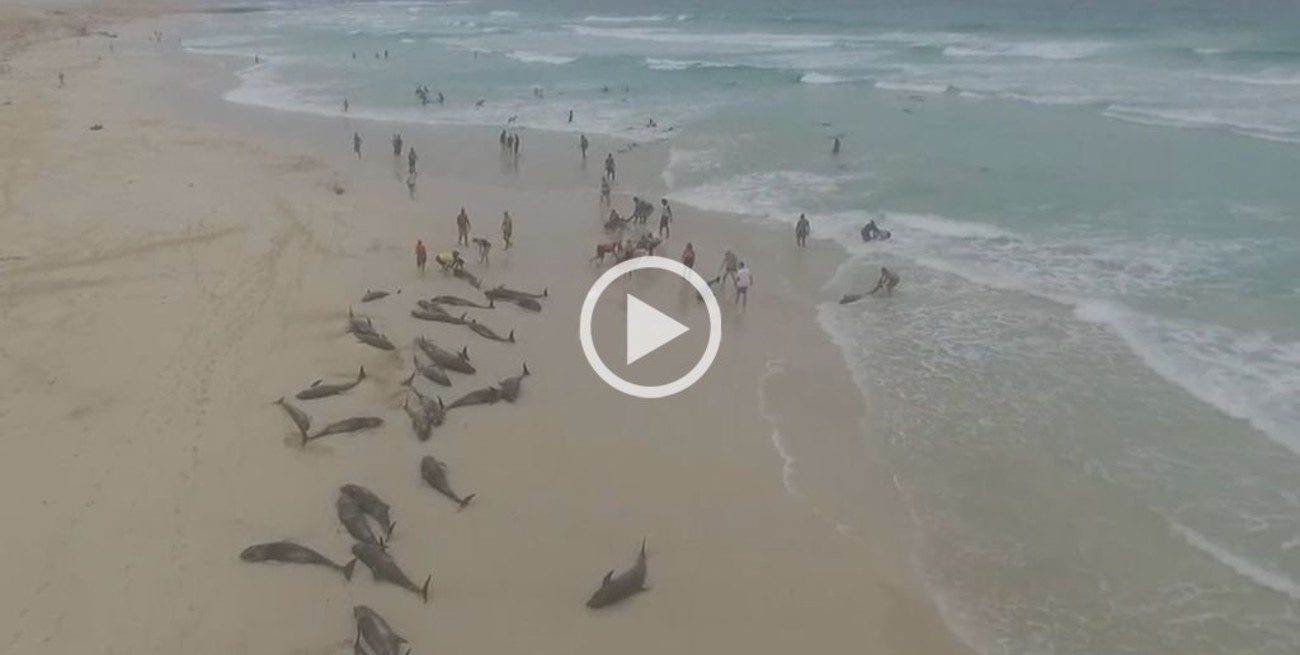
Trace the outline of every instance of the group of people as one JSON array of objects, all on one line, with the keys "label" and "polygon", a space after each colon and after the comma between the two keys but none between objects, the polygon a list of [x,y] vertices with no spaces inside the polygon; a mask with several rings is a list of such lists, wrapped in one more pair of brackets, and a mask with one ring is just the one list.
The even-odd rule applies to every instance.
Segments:
[{"label": "group of people", "polygon": [[[464,268],[466,262],[458,247],[468,247],[472,244],[478,250],[478,263],[482,265],[490,265],[491,240],[480,237],[471,238],[470,233],[472,225],[466,209],[462,207],[456,217],[457,235],[457,248],[441,252],[434,257],[434,261],[444,273],[455,273]],[[509,212],[505,210],[500,228],[504,251],[513,247],[513,220]],[[428,257],[427,249],[422,240],[417,240],[415,251],[417,269],[421,274],[425,271]]]},{"label": "group of people", "polygon": [[437,91],[436,96],[431,95],[431,90],[425,85],[416,86],[415,94],[422,106],[428,106],[432,101],[440,105],[445,103],[445,99],[441,91]]},{"label": "group of people", "polygon": [[[871,290],[864,293],[848,294],[841,298],[840,304],[848,304],[874,294],[882,290],[889,295],[898,286],[901,280],[897,273],[891,271],[886,267],[882,267],[880,276],[876,284]],[[888,240],[891,236],[890,231],[880,229],[872,219],[861,230],[862,239],[867,242]],[[810,223],[805,214],[800,214],[795,226],[796,245],[804,248],[811,229]]]},{"label": "group of people", "polygon": [[517,133],[513,133],[503,128],[499,135],[499,144],[502,152],[506,154],[512,154],[514,158],[518,158],[520,153],[521,143],[521,136]]}]

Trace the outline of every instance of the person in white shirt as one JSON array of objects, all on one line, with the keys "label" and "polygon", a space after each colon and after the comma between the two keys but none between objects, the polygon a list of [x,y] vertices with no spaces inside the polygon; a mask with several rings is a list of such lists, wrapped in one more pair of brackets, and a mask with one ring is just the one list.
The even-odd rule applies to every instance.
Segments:
[{"label": "person in white shirt", "polygon": [[753,275],[744,262],[740,262],[735,275],[736,295],[736,302],[743,307],[747,307],[747,297],[749,288],[753,285]]}]

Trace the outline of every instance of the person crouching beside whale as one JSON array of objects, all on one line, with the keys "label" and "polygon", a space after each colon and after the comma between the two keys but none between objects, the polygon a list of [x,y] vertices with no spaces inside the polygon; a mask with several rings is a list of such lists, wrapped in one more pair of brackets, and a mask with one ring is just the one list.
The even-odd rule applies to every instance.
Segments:
[{"label": "person crouching beside whale", "polygon": [[465,265],[465,261],[461,256],[459,250],[439,252],[434,258],[441,271],[445,273],[449,272],[453,273],[462,269]]}]

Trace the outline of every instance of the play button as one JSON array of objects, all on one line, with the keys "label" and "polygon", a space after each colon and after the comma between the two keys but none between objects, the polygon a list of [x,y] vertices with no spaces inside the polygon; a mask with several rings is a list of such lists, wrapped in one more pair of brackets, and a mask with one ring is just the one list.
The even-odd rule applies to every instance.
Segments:
[{"label": "play button", "polygon": [[633,295],[627,293],[626,363],[630,365],[689,331],[688,327],[656,309]]},{"label": "play button", "polygon": [[[704,279],[678,262],[663,257],[647,256],[628,260],[609,269],[591,287],[581,308],[579,334],[584,353],[590,365],[600,378],[612,387],[629,395],[650,399],[670,396],[686,389],[702,378],[718,354],[721,340],[721,319],[719,306],[712,290]],[[605,363],[596,349],[592,333],[592,323],[597,304],[609,286],[634,272],[643,269],[660,269],[682,278],[692,286],[702,299],[708,315],[709,330],[703,353],[693,367],[682,377],[664,384],[644,385],[631,382],[614,373]],[[626,305],[626,364],[630,365],[650,355],[690,331],[688,326],[629,293],[625,293]]]}]

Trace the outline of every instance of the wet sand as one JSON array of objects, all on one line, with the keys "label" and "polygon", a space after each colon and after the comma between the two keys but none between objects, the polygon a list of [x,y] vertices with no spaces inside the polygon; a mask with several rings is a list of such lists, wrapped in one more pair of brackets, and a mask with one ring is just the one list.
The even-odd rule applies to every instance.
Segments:
[{"label": "wet sand", "polygon": [[[519,171],[497,167],[494,131],[473,159],[440,130],[413,131],[406,137],[422,154],[419,196],[413,203],[393,171],[386,124],[238,112],[181,113],[175,80],[217,79],[222,73],[146,36],[170,21],[139,20],[110,27],[120,38],[41,38],[10,53],[0,90],[0,223],[0,429],[7,451],[0,468],[0,513],[22,529],[0,560],[0,641],[7,653],[132,652],[149,649],[194,653],[351,653],[352,604],[373,606],[421,652],[786,652],[961,653],[932,606],[908,556],[910,534],[890,478],[857,425],[865,409],[835,347],[817,327],[814,304],[842,255],[829,243],[795,251],[792,236],[680,207],[664,254],[675,257],[690,239],[709,278],[727,247],[751,262],[757,283],[743,315],[723,298],[724,337],[717,363],[692,390],[661,402],[632,399],[609,388],[589,370],[577,341],[577,310],[600,269],[587,261],[602,235],[595,193],[599,158],[584,172],[562,138],[527,133]],[[246,564],[237,555],[246,545],[287,537],[344,562],[351,542],[334,515],[339,485],[365,484],[393,505],[392,554],[415,580],[434,575],[429,605],[359,569],[351,584],[324,568]],[[518,344],[491,343],[461,328],[411,319],[415,299],[446,293],[478,298],[467,284],[413,266],[412,246],[422,238],[432,253],[451,246],[460,205],[495,246],[490,267],[469,267],[487,283],[551,291],[539,315],[506,306],[473,314],[502,333],[515,329]],[[530,368],[518,403],[455,410],[427,444],[416,441],[401,407],[414,337],[423,334],[451,350],[467,345],[479,374],[453,377],[453,389],[421,386],[448,399]],[[387,421],[381,429],[298,445],[294,426],[273,402],[319,379],[345,380],[364,364],[369,378],[343,397],[300,402],[318,427],[349,415],[373,414]],[[649,541],[649,593],[595,614],[582,605],[607,570],[629,566],[643,537]],[[663,148],[644,147],[622,157],[615,204],[626,214],[630,195],[658,191]],[[703,310],[672,280],[639,275],[625,284],[649,303],[698,319]],[[463,512],[422,483],[418,460],[430,452],[446,463],[457,491],[479,495]],[[348,307],[369,315],[399,348],[388,354],[360,344],[344,332]],[[689,365],[694,356],[688,339],[654,356],[651,377]],[[515,217],[515,250],[501,252],[498,225],[504,209]],[[353,130],[367,139],[361,162],[349,153]],[[363,306],[366,289],[403,292]],[[601,311],[621,312],[615,292]],[[275,123],[300,124],[275,136]]]}]

